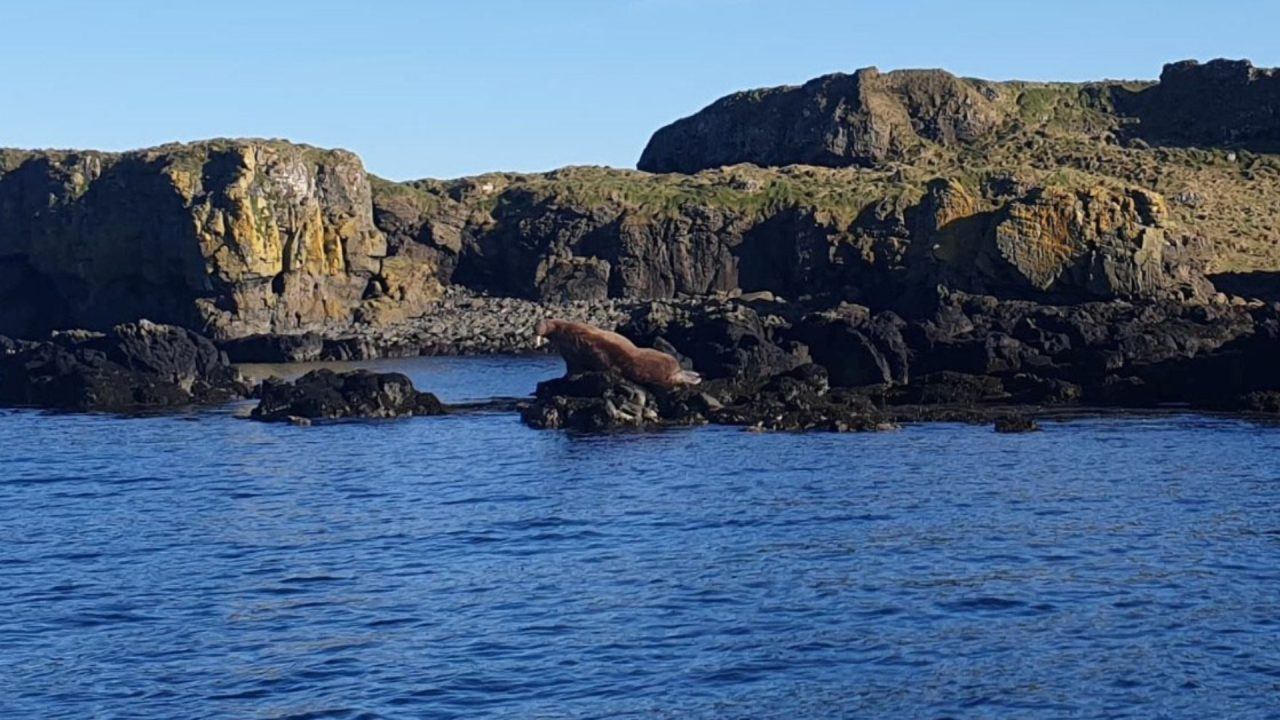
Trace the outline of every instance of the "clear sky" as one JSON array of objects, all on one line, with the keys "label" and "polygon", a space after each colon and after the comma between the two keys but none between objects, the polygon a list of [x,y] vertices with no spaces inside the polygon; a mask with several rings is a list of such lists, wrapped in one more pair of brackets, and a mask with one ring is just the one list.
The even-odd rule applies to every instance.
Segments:
[{"label": "clear sky", "polygon": [[218,136],[278,137],[359,152],[370,170],[388,178],[451,177],[493,170],[537,171],[575,163],[632,167],[652,131],[733,90],[801,82],[819,74],[862,68],[942,67],[959,74],[994,79],[1072,80],[1157,77],[1164,62],[1185,58],[1248,57],[1261,66],[1280,65],[1280,1],[1210,2],[1108,0],[1009,1],[621,0],[280,1],[276,0],[0,0],[0,146],[123,149]]}]

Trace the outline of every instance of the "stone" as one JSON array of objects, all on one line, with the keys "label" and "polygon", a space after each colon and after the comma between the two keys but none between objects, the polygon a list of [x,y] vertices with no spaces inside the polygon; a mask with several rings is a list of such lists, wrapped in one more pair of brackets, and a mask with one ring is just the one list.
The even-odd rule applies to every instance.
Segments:
[{"label": "stone", "polygon": [[269,363],[310,362],[322,359],[325,343],[323,336],[317,333],[303,333],[301,334],[258,334],[219,342],[218,347],[227,354],[230,361],[236,363]]},{"label": "stone", "polygon": [[227,359],[208,339],[186,329],[145,322],[118,325],[106,333],[62,332],[49,340],[0,343],[7,349],[0,356],[0,405],[38,407],[82,411],[132,412],[224,401],[244,395],[249,391]]},{"label": "stone", "polygon": [[807,352],[784,339],[774,337],[774,330],[766,324],[757,311],[738,302],[725,303],[706,303],[691,307],[654,303],[640,304],[618,331],[639,345],[670,347],[679,358],[687,359],[691,366],[705,378],[748,378],[769,377],[808,362]]},{"label": "stone", "polygon": [[326,368],[309,372],[291,383],[272,378],[263,382],[259,389],[260,402],[249,415],[253,420],[291,422],[296,418],[331,420],[345,418],[378,419],[439,415],[447,412],[444,406],[433,394],[417,391],[407,376],[399,373],[377,373],[361,370],[338,373]]}]

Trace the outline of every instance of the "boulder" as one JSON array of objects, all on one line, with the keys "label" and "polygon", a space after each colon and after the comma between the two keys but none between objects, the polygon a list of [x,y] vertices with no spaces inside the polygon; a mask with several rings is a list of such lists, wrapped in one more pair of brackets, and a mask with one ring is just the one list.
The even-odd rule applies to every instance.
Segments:
[{"label": "boulder", "polygon": [[376,373],[364,370],[337,373],[326,368],[312,371],[290,383],[274,378],[264,381],[259,389],[260,402],[249,415],[253,419],[263,421],[290,421],[294,418],[320,419],[360,418],[374,419],[437,415],[447,412],[444,406],[433,394],[417,391],[407,376],[397,373]]},{"label": "boulder", "polygon": [[676,422],[688,425],[690,418],[661,417],[654,391],[611,374],[593,372],[538,383],[535,402],[521,406],[521,416],[525,423],[537,429],[565,429],[592,432],[651,426]]},{"label": "boulder", "polygon": [[789,335],[806,346],[813,360],[827,369],[833,385],[850,387],[908,382],[908,350],[899,328],[905,324],[895,313],[887,312],[871,316],[867,309],[856,306],[843,306],[837,310],[815,313],[801,318]]},{"label": "boulder", "polygon": [[0,355],[0,405],[41,407],[70,410],[126,412],[223,401],[246,394],[248,389],[220,351],[207,339],[185,329],[142,321],[117,326],[107,333],[63,332],[46,341],[3,343],[8,349]]},{"label": "boulder", "polygon": [[806,349],[793,342],[774,336],[779,318],[767,315],[763,317],[755,309],[736,302],[710,302],[693,307],[661,303],[648,303],[638,306],[629,319],[617,331],[639,345],[663,349],[690,363],[691,367],[707,379],[727,378],[740,379],[769,377],[791,369],[808,361]]},{"label": "boulder", "polygon": [[232,363],[272,363],[309,362],[321,359],[325,343],[324,337],[317,333],[304,333],[302,334],[258,334],[219,342],[218,346],[226,353]]}]

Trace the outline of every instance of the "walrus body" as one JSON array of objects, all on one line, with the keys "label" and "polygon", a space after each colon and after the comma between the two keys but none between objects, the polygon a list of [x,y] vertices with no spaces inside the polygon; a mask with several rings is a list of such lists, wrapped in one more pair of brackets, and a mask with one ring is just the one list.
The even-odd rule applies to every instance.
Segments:
[{"label": "walrus body", "polygon": [[630,381],[655,387],[666,388],[700,383],[701,379],[697,373],[683,370],[674,356],[653,349],[640,348],[622,335],[578,322],[551,319],[540,322],[536,330],[538,335],[547,339],[565,360],[568,374],[614,371]]}]

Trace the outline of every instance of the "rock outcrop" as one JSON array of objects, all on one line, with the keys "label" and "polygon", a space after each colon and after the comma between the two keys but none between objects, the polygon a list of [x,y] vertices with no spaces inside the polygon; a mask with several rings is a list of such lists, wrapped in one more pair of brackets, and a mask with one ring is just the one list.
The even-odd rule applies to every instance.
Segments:
[{"label": "rock outcrop", "polygon": [[260,401],[249,417],[262,421],[290,421],[295,418],[314,419],[333,419],[350,418],[381,419],[445,414],[445,407],[434,395],[416,390],[408,377],[399,373],[378,373],[362,370],[339,373],[326,369],[312,371],[290,383],[274,378],[264,381],[259,389]]},{"label": "rock outcrop", "polygon": [[590,303],[767,293],[780,300],[829,307],[844,301],[909,316],[928,303],[937,288],[1052,304],[1104,300],[1205,302],[1216,295],[1205,273],[1251,297],[1267,297],[1280,261],[1280,156],[1268,152],[1274,129],[1276,74],[1241,62],[1170,65],[1159,84],[985,82],[934,71],[861,72],[819,78],[799,87],[739,93],[657,133],[639,164],[646,169],[699,171],[692,175],[571,167],[544,174],[496,173],[450,181],[391,182],[367,176],[355,155],[274,141],[220,140],[121,153],[0,150],[0,333],[31,338],[69,327],[101,330],[142,317],[187,327],[222,341],[240,357],[335,357],[517,347],[502,322],[454,342],[455,333],[433,333],[455,292],[544,303]]},{"label": "rock outcrop", "polygon": [[398,255],[374,223],[368,178],[355,155],[274,141],[238,140],[175,145],[128,153],[0,151],[0,308],[0,332],[28,336],[67,326],[99,329],[143,316],[199,329],[219,338],[266,332],[282,333],[349,324],[363,318],[405,318],[439,293],[432,266],[421,258]]},{"label": "rock outcrop", "polygon": [[822,368],[808,364],[761,382],[720,383],[705,389],[663,389],[642,386],[608,373],[586,373],[540,383],[533,401],[520,407],[523,422],[537,429],[559,429],[593,432],[699,425],[708,423],[749,427],[762,430],[851,432],[893,429],[894,425],[882,419],[865,395],[829,391]]},{"label": "rock outcrop", "polygon": [[1280,74],[1277,70],[1256,68],[1249,61],[1219,59],[1203,64],[1190,60],[1165,65],[1158,84],[1135,92],[1120,88],[1115,88],[1115,105],[1120,112],[1138,119],[1138,124],[1128,127],[1129,135],[1157,144],[1247,148],[1259,152],[1280,152]]},{"label": "rock outcrop", "polygon": [[223,401],[246,394],[248,389],[227,359],[208,339],[185,329],[143,321],[116,326],[106,333],[83,331],[60,333],[45,341],[12,341],[0,337],[0,405],[84,411],[131,412]]},{"label": "rock outcrop", "polygon": [[[1186,241],[1172,235],[1165,200],[1157,194],[1136,188],[1116,189],[1094,186],[1082,189],[1036,188],[992,211],[963,215],[952,209],[938,226],[928,281],[962,290],[1014,297],[1064,300],[1160,298],[1205,299],[1212,291]],[[961,194],[965,191],[954,183],[947,183],[942,193]]]},{"label": "rock outcrop", "polygon": [[702,110],[656,131],[636,164],[642,171],[691,173],[741,162],[761,165],[877,166],[892,162],[926,159],[930,150],[968,145],[985,146],[1020,135],[1030,124],[1069,125],[1078,130],[1107,131],[1157,144],[1247,148],[1258,152],[1280,151],[1280,72],[1254,67],[1249,61],[1219,59],[1203,64],[1189,60],[1165,65],[1158,83],[1103,82],[1074,86],[1063,84],[997,83],[960,78],[940,70],[906,70],[883,73],[874,68],[822,76],[801,85],[750,90],[723,97]]},{"label": "rock outcrop", "polygon": [[586,373],[543,383],[521,414],[531,427],[600,431],[709,423],[777,430],[880,430],[905,421],[951,420],[999,423],[1001,430],[1028,429],[1037,413],[1066,408],[1156,408],[1168,406],[1241,412],[1274,412],[1280,395],[1280,376],[1272,367],[1280,348],[1280,305],[1194,306],[1173,302],[1132,304],[1120,301],[1053,305],[943,292],[932,311],[908,318],[849,304],[819,311],[796,306],[728,302],[686,306],[659,303],[639,307],[621,329],[636,341],[670,349],[689,359],[706,380],[695,388],[667,390],[639,385],[608,374]]},{"label": "rock outcrop", "polygon": [[893,160],[908,160],[927,142],[949,145],[974,141],[995,131],[1006,118],[1005,109],[995,102],[1001,92],[997,84],[959,78],[941,70],[880,72],[875,68],[864,68],[850,75],[841,73],[822,76],[797,87],[781,87],[741,92],[722,98],[703,110],[656,131],[636,166],[645,171],[691,173],[714,167],[744,163],[768,166],[799,164],[838,167],[855,165],[870,166]]},{"label": "rock outcrop", "polygon": [[[663,298],[760,291],[791,299],[803,296],[847,299],[874,306],[893,306],[913,293],[943,284],[962,290],[1043,298],[1202,298],[1210,294],[1195,238],[1170,217],[1165,200],[1157,193],[1119,184],[1027,185],[1010,196],[998,188],[969,186],[955,178],[920,179],[914,187],[895,186],[885,174],[788,168],[776,172],[738,166],[689,178],[583,168],[489,184],[499,204],[467,209],[444,189],[431,190],[434,203],[459,205],[445,214],[468,218],[458,250],[431,245],[442,265],[456,268],[449,281],[488,292],[547,301]],[[399,243],[430,234],[408,216],[386,221],[404,233]],[[392,195],[392,206],[403,206],[406,191],[402,189]],[[826,197],[824,193],[843,186],[848,196]],[[772,205],[777,196],[790,198],[786,204]]]}]

